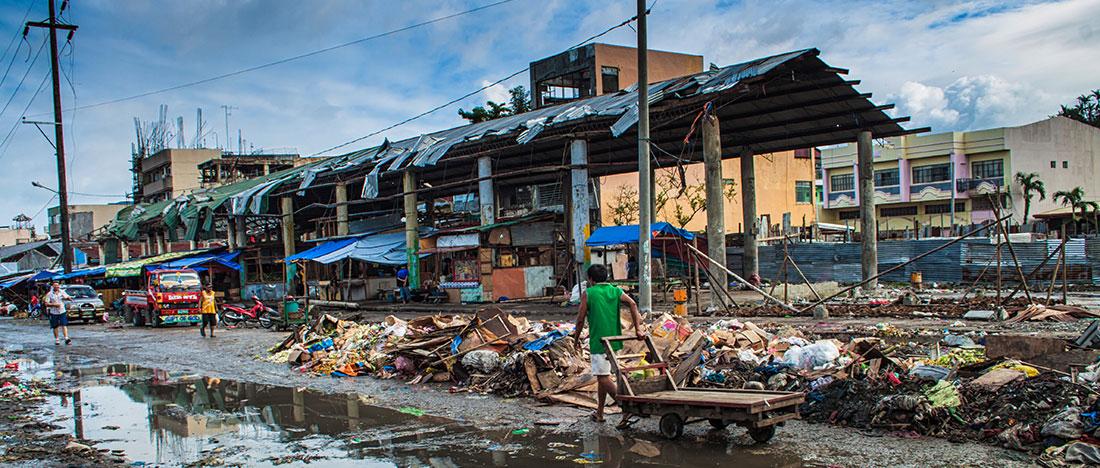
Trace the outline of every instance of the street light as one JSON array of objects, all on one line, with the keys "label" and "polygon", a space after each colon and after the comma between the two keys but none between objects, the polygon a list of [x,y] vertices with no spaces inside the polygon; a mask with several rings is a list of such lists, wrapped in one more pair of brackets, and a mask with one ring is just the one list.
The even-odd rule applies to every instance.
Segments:
[{"label": "street light", "polygon": [[36,181],[32,181],[31,184],[32,186],[46,190],[51,192],[55,194],[56,194],[60,193],[58,191],[42,184]]},{"label": "street light", "polygon": [[[60,220],[61,227],[62,255],[62,261],[65,273],[71,272],[72,258],[72,253],[70,241],[67,235],[69,231],[68,226],[69,220],[67,214],[67,207],[62,206]],[[30,184],[34,187],[46,190],[60,196],[60,192],[33,180]]]}]

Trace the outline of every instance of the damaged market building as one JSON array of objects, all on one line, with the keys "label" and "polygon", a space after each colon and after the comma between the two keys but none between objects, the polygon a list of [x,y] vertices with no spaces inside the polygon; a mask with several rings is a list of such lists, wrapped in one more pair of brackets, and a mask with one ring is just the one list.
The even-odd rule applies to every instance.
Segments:
[{"label": "damaged market building", "polygon": [[[302,294],[303,284],[341,300],[369,298],[388,288],[395,269],[407,264],[412,286],[444,286],[446,300],[486,301],[560,293],[575,284],[591,258],[585,241],[601,218],[595,178],[637,171],[637,86],[618,91],[539,108],[525,113],[439,131],[323,159],[251,179],[123,210],[100,242],[116,245],[107,252],[128,252],[130,243],[143,245],[146,253],[164,253],[185,242],[187,247],[222,246],[239,254],[241,287],[281,284],[285,294]],[[890,105],[877,105],[855,88],[859,81],[846,79],[847,70],[826,65],[814,48],[759,59],[653,83],[649,87],[653,160],[660,166],[739,159],[745,231],[744,265],[732,266],[749,276],[758,273],[755,174],[752,155],[856,141],[866,147],[873,137],[890,137],[925,131],[901,128],[907,118],[886,115]],[[723,237],[722,203],[707,205],[709,238]],[[722,186],[721,163],[718,170],[707,172],[707,186]],[[724,259],[724,242],[709,243],[709,256]]]}]

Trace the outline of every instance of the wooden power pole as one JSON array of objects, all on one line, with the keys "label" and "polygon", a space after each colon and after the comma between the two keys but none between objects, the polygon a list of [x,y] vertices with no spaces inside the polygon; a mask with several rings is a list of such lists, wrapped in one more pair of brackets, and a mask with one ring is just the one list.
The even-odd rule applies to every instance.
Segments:
[{"label": "wooden power pole", "polygon": [[[67,30],[70,41],[78,26],[59,23],[55,11],[55,0],[48,0],[49,17],[47,22],[28,22],[25,34],[30,27],[38,27],[48,29],[51,55],[51,68],[53,91],[53,99],[56,155],[57,160],[58,186],[62,248],[62,257],[64,272],[69,274],[72,270],[73,254],[70,242],[69,210],[64,145],[64,135],[62,121],[62,110],[60,86],[60,77],[57,38],[57,30]],[[61,10],[64,11],[68,0],[63,0]]]}]

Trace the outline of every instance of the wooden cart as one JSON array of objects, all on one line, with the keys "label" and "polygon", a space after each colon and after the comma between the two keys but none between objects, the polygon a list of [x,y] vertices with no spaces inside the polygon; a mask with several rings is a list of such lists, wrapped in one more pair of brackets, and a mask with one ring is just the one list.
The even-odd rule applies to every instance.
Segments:
[{"label": "wooden cart", "polygon": [[[804,400],[804,393],[755,390],[686,388],[677,386],[667,363],[661,358],[649,336],[642,338],[631,336],[615,336],[602,338],[618,383],[617,401],[623,411],[623,421],[628,421],[630,416],[646,417],[660,416],[659,428],[662,435],[672,440],[680,437],[686,424],[707,421],[716,429],[723,429],[732,424],[745,427],[752,438],[760,443],[765,443],[774,436],[777,425],[798,417],[798,407]],[[646,344],[652,364],[628,367],[620,367],[619,357],[612,348],[611,342],[641,340]],[[630,383],[627,377],[630,372],[657,369],[662,374],[659,378]]]}]

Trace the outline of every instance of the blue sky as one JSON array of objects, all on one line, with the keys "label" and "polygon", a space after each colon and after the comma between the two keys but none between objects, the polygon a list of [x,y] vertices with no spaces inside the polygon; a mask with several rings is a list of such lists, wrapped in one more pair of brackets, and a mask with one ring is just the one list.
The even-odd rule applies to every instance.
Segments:
[{"label": "blue sky", "polygon": [[[898,103],[898,113],[913,116],[912,126],[930,125],[937,132],[1022,124],[1054,114],[1059,104],[1100,85],[1100,0],[978,2],[908,1],[761,2],[657,0],[650,21],[651,48],[703,54],[705,62],[723,65],[799,48],[818,47],[825,62],[851,69],[851,78],[863,80],[860,90],[874,93],[873,101]],[[159,104],[167,104],[170,121],[183,115],[187,139],[193,137],[196,107],[203,107],[209,145],[225,139],[222,105],[235,106],[229,122],[234,141],[237,128],[254,148],[293,148],[305,155],[356,138],[445,102],[525,67],[529,61],[552,54],[631,16],[634,1],[517,0],[476,13],[282,65],[194,87],[111,105],[65,113],[72,192],[92,194],[123,194],[130,189],[129,156],[134,136],[133,119],[154,120]],[[81,27],[61,63],[69,78],[62,82],[64,107],[86,105],[188,82],[322,48],[482,5],[492,1],[303,1],[275,0],[138,2],[74,0],[65,18]],[[25,42],[17,38],[11,72],[0,86],[0,99],[15,98],[0,118],[0,139],[14,126],[15,133],[0,151],[0,224],[20,213],[35,216],[35,225],[43,226],[52,194],[30,186],[32,179],[56,187],[52,148],[33,127],[15,123],[49,68],[46,53],[29,65],[45,34],[33,30]],[[45,18],[46,0],[7,0],[0,2],[0,48],[19,33],[28,6],[31,20]],[[385,134],[395,139],[461,124],[454,106]],[[29,107],[29,118],[48,120],[51,103],[48,84]],[[634,31],[624,28],[600,39],[604,42],[634,45]],[[503,94],[503,85],[459,105],[467,108]],[[108,197],[73,195],[73,203],[112,201]],[[348,149],[377,144],[380,135]],[[507,84],[528,84],[524,73]],[[25,83],[17,91],[16,84],[29,68]],[[0,65],[7,67],[11,50]]]}]

